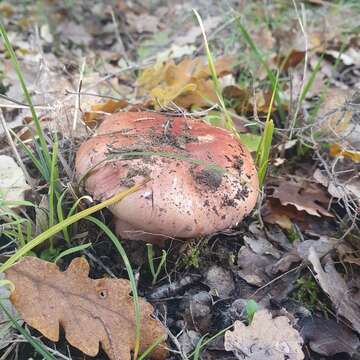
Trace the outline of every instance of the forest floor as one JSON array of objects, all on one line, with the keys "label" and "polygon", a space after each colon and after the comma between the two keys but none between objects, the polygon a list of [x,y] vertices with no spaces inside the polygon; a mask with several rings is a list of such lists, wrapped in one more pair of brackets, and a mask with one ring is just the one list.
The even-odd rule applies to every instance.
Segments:
[{"label": "forest floor", "polygon": [[[226,123],[223,109],[217,105],[216,87],[209,73],[203,35],[193,9],[200,13],[213,57],[226,107],[240,136],[255,158],[267,117],[275,123],[267,173],[256,207],[237,227],[195,239],[167,241],[163,248],[140,241],[121,240],[133,270],[139,295],[150,302],[167,332],[167,359],[271,359],[360,359],[360,233],[359,224],[360,190],[360,6],[357,0],[259,1],[234,0],[128,1],[33,1],[14,0],[0,3],[0,17],[14,51],[44,134],[44,143],[39,142],[37,129],[12,58],[4,42],[0,42],[0,179],[1,200],[0,207],[0,264],[68,215],[71,208],[77,213],[92,204],[88,197],[75,201],[87,193],[78,186],[74,164],[77,148],[94,133],[106,115],[113,112],[147,110],[193,116],[220,127]],[[89,261],[91,278],[129,277],[124,262],[105,232],[89,221],[81,220],[31,251],[45,261],[55,261],[62,271],[67,269],[72,259],[82,255]],[[28,337],[55,359],[91,359],[66,341],[66,327],[58,342],[51,341],[21,321],[14,327],[5,313],[0,311],[0,359],[41,359],[45,357]],[[106,208],[93,215],[113,230],[112,215]],[[50,153],[54,172],[41,172],[45,152]],[[9,170],[9,157],[15,159],[21,167]],[[106,359],[107,355],[101,350],[93,359]],[[232,329],[235,321],[241,321],[246,327]],[[12,303],[6,302],[7,309],[13,312]],[[39,295],[36,301],[48,301]],[[31,151],[40,162],[38,167]]]}]

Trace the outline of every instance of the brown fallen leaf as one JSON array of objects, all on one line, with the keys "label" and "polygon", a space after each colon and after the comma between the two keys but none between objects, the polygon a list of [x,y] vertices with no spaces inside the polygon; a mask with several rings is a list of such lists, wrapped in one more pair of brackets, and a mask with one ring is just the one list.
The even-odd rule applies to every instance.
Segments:
[{"label": "brown fallen leaf", "polygon": [[337,313],[347,319],[352,325],[355,330],[360,334],[360,304],[354,301],[353,295],[343,277],[337,271],[331,259],[328,257],[324,270],[321,264],[319,258],[314,248],[310,248],[308,259],[311,263],[316,274],[316,277],[323,291],[327,293],[331,300]]},{"label": "brown fallen leaf", "polygon": [[118,110],[123,109],[128,105],[128,104],[126,100],[114,100],[110,99],[105,102],[95,104],[91,106],[91,111],[87,112],[84,113],[83,119],[86,125],[91,127],[95,126],[101,117],[102,113],[113,113]]},{"label": "brown fallen leaf", "polygon": [[[75,258],[64,273],[55,264],[41,260],[35,257],[26,257],[6,271],[6,279],[11,281],[15,285],[15,289],[10,298],[16,309],[27,323],[52,341],[59,341],[59,324],[64,328],[66,338],[70,344],[90,356],[94,356],[99,352],[99,343],[111,360],[131,360],[130,351],[134,349],[135,341],[135,335],[134,308],[129,281],[125,279],[113,279],[103,278],[94,280],[89,278],[89,265],[85,258]],[[141,314],[141,351],[145,350],[155,341],[160,338],[165,338],[165,329],[160,322],[151,317],[153,310],[152,306],[143,299],[139,299]],[[160,360],[166,358],[166,352],[161,346],[152,351],[151,358]]]},{"label": "brown fallen leaf", "polygon": [[302,351],[302,346],[303,340],[299,334],[289,323],[289,319],[284,316],[273,318],[270,312],[266,310],[260,310],[255,313],[251,324],[248,326],[239,321],[235,321],[233,331],[226,331],[224,345],[226,351],[232,351],[238,359],[255,360],[263,359],[272,360],[300,360],[304,359],[304,355]]},{"label": "brown fallen leaf", "polygon": [[295,49],[291,49],[285,56],[279,56],[275,58],[275,62],[280,66],[281,70],[287,71],[290,68],[296,67],[304,58],[305,56],[305,51],[303,51]]},{"label": "brown fallen leaf", "polygon": [[241,114],[245,114],[250,110],[252,110],[252,106],[250,104],[250,100],[252,95],[249,90],[245,88],[238,85],[229,85],[224,88],[223,93],[224,97],[231,100],[235,103],[234,106],[237,113]]},{"label": "brown fallen leaf", "polygon": [[139,15],[133,13],[133,12],[128,11],[125,13],[126,19],[126,20],[132,30],[134,30],[139,33],[149,32],[150,33],[154,33],[158,31],[159,25],[159,19],[156,17],[149,14],[143,13]]},{"label": "brown fallen leaf", "polygon": [[310,183],[304,184],[299,184],[294,182],[282,181],[281,182],[274,184],[273,191],[271,197],[279,200],[283,206],[292,205],[299,211],[304,211],[310,215],[319,217],[323,216],[332,217],[334,216],[326,210],[330,200],[322,189],[315,184]]},{"label": "brown fallen leaf", "polygon": [[259,255],[255,253],[249,248],[246,246],[242,246],[238,253],[237,260],[238,267],[237,274],[242,278],[249,284],[259,287],[269,282],[270,278],[266,271],[266,269],[270,267],[274,263],[276,259],[271,256],[267,255]]},{"label": "brown fallen leaf", "polygon": [[304,319],[301,329],[301,334],[312,350],[322,355],[328,356],[332,356],[339,353],[347,353],[351,356],[356,353],[360,345],[359,337],[347,327],[340,322],[330,319],[321,318],[314,316],[312,316]]},{"label": "brown fallen leaf", "polygon": [[[294,207],[288,207],[282,206],[280,202],[276,199],[267,199],[262,209],[262,214],[263,220],[267,223],[272,224],[276,224],[282,228],[282,229],[291,230],[293,226],[292,220],[296,219],[296,220],[303,220],[303,214],[298,212]],[[298,215],[302,217],[299,219]]]},{"label": "brown fallen leaf", "polygon": [[[176,65],[171,59],[163,63],[154,64],[154,66],[144,70],[141,74],[137,82],[140,96],[149,95],[155,108],[159,109],[168,105],[173,102],[182,107],[189,108],[194,105],[198,107],[202,107],[214,102],[217,100],[213,82],[210,78],[211,76],[208,65],[199,58],[192,59],[186,58]],[[219,77],[230,73],[231,65],[233,61],[231,57],[224,57],[216,60],[215,67]]]}]

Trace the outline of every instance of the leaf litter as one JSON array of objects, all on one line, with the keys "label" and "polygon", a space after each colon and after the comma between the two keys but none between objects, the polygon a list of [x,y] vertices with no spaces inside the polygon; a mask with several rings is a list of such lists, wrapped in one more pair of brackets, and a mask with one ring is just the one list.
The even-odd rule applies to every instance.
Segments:
[{"label": "leaf litter", "polygon": [[[304,322],[296,325],[312,356],[317,353],[330,358],[340,350],[352,356],[358,350],[358,337],[348,326],[360,333],[356,323],[359,253],[357,220],[359,204],[359,101],[355,90],[359,84],[359,39],[356,31],[359,15],[355,5],[313,1],[304,3],[304,11],[275,2],[262,3],[238,2],[231,11],[224,5],[195,0],[166,6],[162,3],[146,4],[118,1],[111,6],[95,1],[90,4],[74,3],[72,7],[45,1],[46,21],[38,19],[30,4],[22,10],[14,3],[1,3],[0,10],[46,132],[56,130],[60,138],[61,155],[71,169],[74,150],[87,134],[95,130],[107,113],[140,109],[199,114],[216,126],[224,126],[224,115],[215,107],[217,99],[203,50],[201,33],[189,9],[200,9],[213,53],[226,103],[237,129],[248,137],[255,152],[258,145],[264,118],[270,111],[276,128],[269,164],[270,177],[266,178],[263,201],[256,212],[237,228],[214,235],[195,244],[167,247],[169,261],[159,282],[151,288],[146,253],[141,245],[127,244],[130,261],[139,268],[139,290],[167,315],[167,331],[173,334],[166,343],[174,359],[191,352],[203,335],[216,333],[238,321],[246,321],[243,310],[248,299],[254,299],[263,307],[272,310],[282,307]],[[30,110],[5,99],[1,99],[7,124],[29,144],[33,144],[33,123],[28,121]],[[102,241],[93,240],[96,245],[91,251],[93,272],[101,279],[105,268],[116,274],[122,271],[119,261]],[[48,197],[41,183],[40,187],[25,192],[25,199],[35,201],[35,211],[22,208],[35,224],[34,234],[48,226],[49,205],[38,208]],[[16,76],[1,44],[1,93],[15,100],[24,101]],[[313,259],[314,274],[318,277],[315,306],[305,300],[294,302],[298,293],[310,291],[305,282],[297,281],[311,276],[306,265],[312,247],[320,260],[324,255],[323,266]],[[204,346],[201,357],[220,360],[232,356],[224,351],[224,335]],[[267,69],[280,72],[280,100],[269,109],[272,90]],[[240,326],[248,336],[241,345],[252,343],[255,350],[263,343],[255,336],[263,332],[252,324]],[[244,25],[262,57],[261,62],[251,46],[239,33],[239,20]],[[85,227],[84,233],[74,232],[74,246],[85,235],[95,239],[98,233]],[[259,318],[271,327],[277,318],[260,313]],[[14,246],[5,242],[0,255],[4,259]],[[314,75],[311,87],[302,95],[304,79],[308,81]],[[75,107],[78,111],[77,129],[71,132]],[[340,260],[345,267],[329,265],[329,253],[334,262]],[[66,340],[60,340],[58,349],[66,354]],[[61,182],[65,184],[72,178],[61,171]],[[308,43],[304,41],[299,20],[303,21]],[[287,117],[282,120],[278,111],[280,102]],[[353,294],[342,301],[338,300],[341,292]],[[29,160],[22,154],[26,166],[35,174]],[[283,334],[293,328],[284,320]],[[300,98],[299,113],[293,124],[297,103]],[[84,74],[79,73],[85,57]],[[34,30],[34,24],[39,24],[39,35]],[[243,356],[238,346],[234,353]],[[216,276],[207,277],[216,268]],[[2,143],[0,150],[8,154]],[[133,330],[127,339],[133,340]]]},{"label": "leaf litter", "polygon": [[234,322],[234,330],[225,332],[225,350],[234,352],[237,359],[245,359],[258,360],[262,359],[277,360],[300,360],[304,359],[304,354],[301,349],[303,340],[298,332],[291,326],[287,317],[283,316],[272,318],[271,313],[266,310],[258,310],[255,314],[250,325],[247,326],[240,321]]},{"label": "leaf litter", "polygon": [[[66,338],[70,344],[79,349],[87,355],[94,356],[98,354],[100,344],[110,359],[130,359],[130,353],[134,348],[135,321],[133,300],[130,294],[129,280],[104,278],[95,280],[88,278],[89,266],[85,258],[75,258],[64,273],[55,264],[44,261],[34,257],[26,257],[6,272],[6,279],[14,283],[15,289],[10,298],[16,309],[27,323],[52,341],[58,341],[60,334],[60,324],[64,329]],[[153,310],[152,306],[140,298],[141,324],[142,328],[141,337],[141,350],[144,351],[157,340],[166,339],[166,333],[162,324],[151,317]],[[164,359],[167,351],[159,347],[150,356],[155,359]]]}]

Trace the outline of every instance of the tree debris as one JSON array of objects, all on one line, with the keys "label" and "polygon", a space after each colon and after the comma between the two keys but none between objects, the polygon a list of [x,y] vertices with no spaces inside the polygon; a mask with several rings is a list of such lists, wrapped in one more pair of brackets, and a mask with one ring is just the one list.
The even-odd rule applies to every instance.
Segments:
[{"label": "tree debris", "polygon": [[[55,264],[44,261],[34,257],[26,257],[6,271],[6,279],[11,281],[15,285],[15,289],[10,298],[16,309],[27,323],[52,341],[59,341],[60,325],[64,328],[66,339],[75,347],[90,356],[94,356],[98,353],[100,344],[110,359],[130,360],[130,351],[134,349],[135,328],[134,307],[130,288],[129,281],[124,279],[108,279],[104,278],[95,280],[88,278],[89,266],[85,258],[77,258],[73,260],[65,272],[61,272]],[[140,298],[141,318],[141,351],[145,351],[154,342],[160,338],[166,338],[165,330],[161,323],[151,317],[153,310],[152,306],[144,300]],[[151,353],[152,358],[161,360],[165,358],[167,352],[159,346]]]}]

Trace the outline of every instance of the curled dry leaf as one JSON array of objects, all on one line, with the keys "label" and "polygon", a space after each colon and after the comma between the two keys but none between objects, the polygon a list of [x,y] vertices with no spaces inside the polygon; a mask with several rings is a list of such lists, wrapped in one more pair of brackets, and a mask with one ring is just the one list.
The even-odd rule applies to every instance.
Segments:
[{"label": "curled dry leaf", "polygon": [[339,144],[332,144],[330,147],[330,155],[334,157],[339,156],[340,156],[352,159],[355,162],[360,162],[360,151],[355,151],[347,149],[342,148]]},{"label": "curled dry leaf", "polygon": [[[316,169],[313,175],[314,179],[319,183],[324,186],[332,197],[337,198],[344,199],[348,198],[353,198],[358,201],[360,201],[360,175],[354,177],[351,172],[349,173],[347,172],[344,177],[335,179],[329,177],[326,172],[319,169]],[[357,170],[354,168],[354,172]]]},{"label": "curled dry leaf", "polygon": [[0,155],[0,200],[7,201],[20,201],[24,200],[24,192],[30,188],[26,181],[25,176],[22,170],[16,163],[13,158],[5,155]]},{"label": "curled dry leaf", "polygon": [[[10,298],[16,309],[27,323],[52,341],[59,341],[59,324],[64,328],[66,338],[70,344],[90,356],[94,356],[99,352],[99,343],[111,360],[130,360],[130,351],[134,349],[135,337],[135,322],[133,301],[130,295],[131,290],[128,280],[103,278],[94,280],[89,278],[89,263],[83,258],[77,258],[73,260],[65,272],[61,272],[55,264],[32,257],[26,257],[6,271],[6,278],[14,283],[15,289]],[[146,349],[159,338],[165,338],[165,330],[161,323],[151,317],[153,310],[152,306],[143,299],[139,299],[141,314],[141,352]],[[163,348],[159,347],[153,351],[151,358],[160,360],[166,358],[166,352]]]},{"label": "curled dry leaf", "polygon": [[325,270],[321,265],[318,255],[314,248],[310,248],[308,259],[311,263],[316,273],[316,277],[323,291],[327,293],[330,298],[337,313],[347,319],[352,325],[355,330],[360,334],[360,304],[355,302],[352,293],[344,279],[337,271],[333,263],[329,258],[325,265]]},{"label": "curled dry leaf", "polygon": [[105,113],[110,114],[116,112],[117,110],[124,109],[128,104],[126,100],[114,100],[110,99],[105,102],[95,104],[91,106],[91,111],[87,112],[84,113],[83,119],[86,125],[87,125],[91,127],[95,126],[101,117],[102,113]]},{"label": "curled dry leaf", "polygon": [[272,314],[265,310],[256,311],[250,326],[245,326],[241,321],[235,321],[234,326],[234,331],[226,331],[224,345],[226,351],[232,351],[238,359],[257,360],[261,359],[274,360],[300,360],[304,359],[304,355],[302,351],[302,346],[303,340],[297,331],[289,323],[289,319],[283,315],[272,319]]},{"label": "curled dry leaf", "polygon": [[322,355],[328,356],[332,356],[339,353],[347,353],[351,356],[357,352],[357,350],[360,346],[360,341],[357,335],[340,322],[336,322],[335,320],[316,317],[315,316],[304,319],[301,329],[301,334],[312,350]]},{"label": "curled dry leaf", "polygon": [[275,185],[273,194],[270,196],[273,198],[279,199],[283,206],[294,206],[297,211],[304,211],[310,215],[320,217],[322,216],[333,217],[333,215],[327,211],[325,207],[327,207],[330,201],[325,192],[316,185],[310,183],[305,185],[303,185],[286,181],[281,181],[280,183]]},{"label": "curled dry leaf", "polygon": [[336,136],[342,136],[347,135],[353,113],[345,106],[349,93],[343,89],[337,88],[329,88],[327,91],[317,116],[319,120],[319,130],[322,134],[327,135],[330,137]]},{"label": "curled dry leaf", "polygon": [[[199,58],[192,59],[186,58],[176,65],[171,59],[163,63],[159,63],[150,68],[144,70],[138,79],[139,95],[150,94],[153,104],[157,108],[165,107],[173,102],[182,107],[188,108],[194,105],[200,107],[205,106],[217,100],[213,82],[210,78],[211,74],[208,65]],[[230,73],[231,66],[234,60],[229,57],[224,57],[217,60],[215,64],[216,71],[219,77]]]}]

